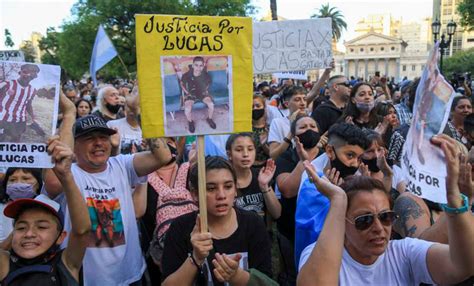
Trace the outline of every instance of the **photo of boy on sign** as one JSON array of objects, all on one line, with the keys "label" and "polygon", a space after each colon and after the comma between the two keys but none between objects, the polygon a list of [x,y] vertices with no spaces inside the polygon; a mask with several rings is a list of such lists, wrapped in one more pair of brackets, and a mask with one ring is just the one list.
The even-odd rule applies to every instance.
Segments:
[{"label": "photo of boy on sign", "polygon": [[205,134],[231,132],[231,111],[230,76],[231,57],[227,56],[186,56],[180,57],[172,56],[170,57],[162,57],[162,68],[163,88],[165,112],[165,134],[169,136]]},{"label": "photo of boy on sign", "polygon": [[50,77],[51,69],[52,66],[39,65],[30,63],[12,62],[0,62],[0,142],[23,143],[42,142],[46,142],[47,133],[52,134],[52,125],[54,109],[55,89],[55,80],[59,81],[59,67],[57,78]]}]

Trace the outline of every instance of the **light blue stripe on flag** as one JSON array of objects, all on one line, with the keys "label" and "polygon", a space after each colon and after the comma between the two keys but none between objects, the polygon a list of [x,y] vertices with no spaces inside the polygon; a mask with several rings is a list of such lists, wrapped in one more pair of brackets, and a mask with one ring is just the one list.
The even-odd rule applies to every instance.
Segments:
[{"label": "light blue stripe on flag", "polygon": [[97,86],[96,73],[100,69],[111,60],[118,55],[117,51],[101,25],[100,24],[98,31],[95,41],[91,58],[90,67],[90,73],[94,83],[94,86]]}]

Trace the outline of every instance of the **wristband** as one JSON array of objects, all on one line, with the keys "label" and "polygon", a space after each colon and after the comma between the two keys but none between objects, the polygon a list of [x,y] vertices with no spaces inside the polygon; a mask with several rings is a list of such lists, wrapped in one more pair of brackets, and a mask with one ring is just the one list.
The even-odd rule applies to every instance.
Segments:
[{"label": "wristband", "polygon": [[262,194],[265,194],[271,191],[271,190],[270,186],[269,189],[268,187],[266,191],[261,191]]},{"label": "wristband", "polygon": [[291,145],[292,144],[291,140],[286,137],[284,137],[283,141]]},{"label": "wristband", "polygon": [[197,263],[192,253],[188,253],[188,257],[191,259],[192,265],[193,263],[196,267],[199,273],[200,272],[202,271],[202,264],[200,265]]},{"label": "wristband", "polygon": [[460,214],[468,211],[470,207],[469,201],[468,197],[461,193],[461,199],[463,200],[463,204],[462,206],[458,208],[454,208],[450,207],[446,204],[440,204],[440,206],[445,213],[450,214]]}]

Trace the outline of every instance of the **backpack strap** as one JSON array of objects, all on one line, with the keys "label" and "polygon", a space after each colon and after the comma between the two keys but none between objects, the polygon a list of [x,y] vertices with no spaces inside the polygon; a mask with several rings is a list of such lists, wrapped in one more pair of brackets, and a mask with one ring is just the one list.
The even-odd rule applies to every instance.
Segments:
[{"label": "backpack strap", "polygon": [[52,273],[54,269],[55,268],[51,265],[30,265],[32,266],[28,266],[22,267],[14,271],[9,273],[3,282],[4,284],[2,285],[8,285],[14,280],[20,276],[24,274],[31,273]]},{"label": "backpack strap", "polygon": [[148,175],[148,182],[152,187],[158,195],[160,198],[160,191],[165,190],[163,189],[169,188],[161,179],[156,172],[154,172]]},{"label": "backpack strap", "polygon": [[186,188],[187,178],[188,173],[190,165],[190,164],[191,163],[187,162],[182,164],[181,165],[178,170],[175,180],[175,188],[181,187]]}]

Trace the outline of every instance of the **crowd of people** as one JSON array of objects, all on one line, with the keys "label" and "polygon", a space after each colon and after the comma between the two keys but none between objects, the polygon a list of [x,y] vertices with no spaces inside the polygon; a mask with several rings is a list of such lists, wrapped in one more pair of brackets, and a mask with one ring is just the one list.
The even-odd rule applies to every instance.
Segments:
[{"label": "crowd of people", "polygon": [[334,285],[472,285],[474,281],[474,224],[473,205],[474,121],[470,85],[466,83],[452,102],[450,118],[443,133],[431,138],[431,148],[440,148],[445,155],[447,204],[438,204],[416,196],[407,191],[407,180],[401,170],[401,155],[411,122],[419,79],[405,79],[398,83],[377,74],[366,80],[334,74],[331,66],[324,71],[317,82],[283,80],[279,82],[255,81],[252,105],[252,132],[227,135],[206,135],[206,143],[212,142],[214,148],[207,148],[205,161],[207,230],[202,231],[199,211],[197,150],[194,136],[147,139],[142,138],[139,91],[135,81],[120,81],[95,88],[89,83],[67,83],[61,93],[57,135],[50,138],[47,147],[55,165],[53,169],[9,168],[0,177],[0,280],[3,285]]}]

